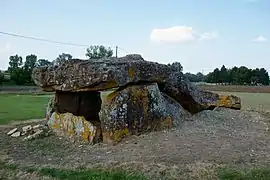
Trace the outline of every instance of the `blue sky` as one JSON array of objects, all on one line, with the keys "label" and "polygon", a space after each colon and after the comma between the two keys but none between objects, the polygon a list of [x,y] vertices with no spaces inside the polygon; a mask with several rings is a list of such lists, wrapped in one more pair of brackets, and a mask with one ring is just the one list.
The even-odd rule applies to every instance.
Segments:
[{"label": "blue sky", "polygon": [[[270,71],[270,0],[184,0],[148,1],[138,0],[134,1],[114,0],[102,0],[98,1],[86,0],[67,1],[61,0],[32,1],[28,0],[2,0],[0,7],[0,31],[15,33],[23,35],[81,44],[102,44],[113,47],[117,45],[121,48],[118,52],[120,56],[130,53],[139,53],[147,60],[168,63],[179,61],[183,66],[185,72],[208,72],[224,64],[228,67],[244,65],[250,68],[263,67]],[[6,69],[8,65],[8,59],[10,55],[18,54],[24,57],[28,54],[36,54],[39,58],[54,59],[62,52],[70,53],[76,58],[85,58],[85,47],[78,47],[54,44],[0,35],[0,69]]]}]

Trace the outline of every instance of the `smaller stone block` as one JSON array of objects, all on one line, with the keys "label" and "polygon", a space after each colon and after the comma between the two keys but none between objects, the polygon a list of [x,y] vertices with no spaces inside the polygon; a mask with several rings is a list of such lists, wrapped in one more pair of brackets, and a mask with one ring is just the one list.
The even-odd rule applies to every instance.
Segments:
[{"label": "smaller stone block", "polygon": [[91,123],[87,121],[86,120],[83,116],[76,116],[70,113],[65,113],[61,114],[54,112],[53,112],[48,122],[48,125],[52,130],[54,132],[58,135],[73,138],[78,138],[86,142],[91,143],[92,143],[94,138],[96,134],[96,127]]}]

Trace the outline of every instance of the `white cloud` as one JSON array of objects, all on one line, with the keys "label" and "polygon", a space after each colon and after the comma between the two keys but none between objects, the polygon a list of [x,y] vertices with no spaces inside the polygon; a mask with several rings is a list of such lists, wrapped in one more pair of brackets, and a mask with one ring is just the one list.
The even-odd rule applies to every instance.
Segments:
[{"label": "white cloud", "polygon": [[205,32],[207,33],[203,33],[200,37],[199,39],[202,40],[212,40],[218,38],[218,33],[216,32]]},{"label": "white cloud", "polygon": [[196,32],[192,27],[186,26],[174,26],[174,27],[159,29],[157,28],[153,29],[150,35],[150,38],[152,41],[161,43],[168,44],[184,43],[196,40],[210,40],[214,39],[218,37],[218,33],[216,32],[209,32],[203,33],[201,34]]},{"label": "white cloud", "polygon": [[253,41],[262,42],[264,42],[268,40],[266,38],[262,36],[258,36],[257,38],[253,39]]},{"label": "white cloud", "polygon": [[150,38],[152,41],[164,43],[181,43],[191,41],[195,39],[194,34],[193,36],[193,31],[192,27],[182,26],[175,26],[175,27],[160,29],[153,29],[151,33]]}]

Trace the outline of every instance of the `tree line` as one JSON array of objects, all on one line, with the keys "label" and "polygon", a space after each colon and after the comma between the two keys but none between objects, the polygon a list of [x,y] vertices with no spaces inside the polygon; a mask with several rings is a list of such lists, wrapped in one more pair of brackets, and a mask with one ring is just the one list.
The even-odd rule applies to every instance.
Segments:
[{"label": "tree line", "polygon": [[[47,59],[38,59],[37,55],[33,54],[27,55],[25,58],[25,62],[22,57],[17,54],[9,57],[9,65],[7,70],[5,71],[0,72],[0,85],[4,83],[8,83],[18,85],[34,85],[34,83],[31,77],[32,71],[35,67],[38,67],[54,65],[59,65],[64,62],[73,58],[72,54],[66,53],[61,53],[55,60],[51,61]],[[85,56],[89,59],[98,59],[104,57],[111,57],[113,54],[113,50],[102,45],[93,45],[86,49],[86,53]]]},{"label": "tree line", "polygon": [[223,65],[220,69],[218,68],[214,69],[214,71],[207,74],[208,75],[204,75],[201,73],[194,74],[190,73],[185,74],[188,79],[192,82],[200,82],[215,83],[219,84],[240,85],[269,85],[269,75],[265,68],[259,68],[251,69],[244,66],[229,68],[227,68]]}]

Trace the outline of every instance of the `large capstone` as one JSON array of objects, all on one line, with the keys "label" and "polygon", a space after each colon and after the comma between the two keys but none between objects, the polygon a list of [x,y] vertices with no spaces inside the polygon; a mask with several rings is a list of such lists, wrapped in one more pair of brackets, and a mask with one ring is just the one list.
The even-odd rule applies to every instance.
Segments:
[{"label": "large capstone", "polygon": [[174,124],[178,124],[186,118],[190,118],[190,114],[182,108],[180,104],[165,94],[159,91],[158,85],[155,82],[154,84],[144,85],[135,85],[124,88],[111,93],[104,100],[100,113],[100,118],[102,126],[103,141],[107,143],[111,143],[120,141],[121,139],[130,135],[139,134],[147,132],[160,130],[165,129],[170,129]]}]

